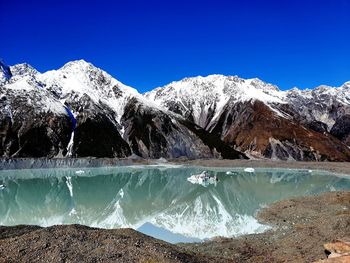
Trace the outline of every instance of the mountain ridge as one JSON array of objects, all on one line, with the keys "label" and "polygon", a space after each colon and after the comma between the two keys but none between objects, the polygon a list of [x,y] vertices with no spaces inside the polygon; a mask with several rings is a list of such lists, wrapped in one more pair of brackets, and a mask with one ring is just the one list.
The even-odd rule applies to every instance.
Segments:
[{"label": "mountain ridge", "polygon": [[[9,67],[1,66],[2,71],[10,70],[11,77],[2,78],[0,89],[12,102],[21,97],[22,108],[32,107],[42,115],[48,115],[56,121],[56,114],[69,121],[62,126],[71,127],[71,132],[63,136],[69,138],[69,156],[76,157],[92,156],[101,157],[127,157],[133,153],[145,158],[176,158],[182,156],[192,158],[243,158],[247,155],[260,158],[271,158],[291,160],[350,160],[349,139],[349,131],[342,132],[343,123],[348,124],[347,117],[350,113],[350,82],[346,82],[339,89],[323,85],[311,90],[292,89],[287,91],[282,91],[276,86],[256,78],[244,79],[237,76],[228,76],[217,74],[182,79],[141,94],[137,90],[122,83],[104,71],[83,60],[75,60],[67,63],[59,69],[41,73],[26,63],[19,64]],[[1,153],[12,157],[10,148],[22,141],[17,138],[9,141],[8,135],[24,131],[22,127],[12,132],[13,123],[3,116],[0,128],[4,138]],[[57,144],[57,138],[51,134],[46,134],[55,148],[53,152],[46,150],[45,156],[66,156],[68,151],[65,139]],[[26,93],[39,93],[44,104],[30,105],[30,100],[24,101]],[[6,102],[2,107],[3,111],[17,105]],[[326,148],[316,142],[318,140],[326,141]],[[287,126],[291,130],[291,135],[284,131]],[[311,133],[316,139],[307,139]],[[306,138],[295,138],[297,134]],[[337,129],[331,129],[337,122]],[[21,109],[14,114],[19,116]]]},{"label": "mountain ridge", "polygon": [[[181,78],[182,79],[172,81],[167,84],[160,86],[155,87],[148,91],[142,93],[138,92],[139,94],[143,95],[145,94],[172,84],[190,79],[203,78],[218,76],[224,77],[237,78],[243,80],[249,80],[259,82],[273,87],[279,91],[284,92],[296,91],[296,90],[304,92],[308,92],[316,90],[320,88],[327,88],[332,90],[340,88],[346,88],[350,89],[350,81],[345,81],[342,85],[338,86],[333,86],[326,84],[321,84],[312,88],[308,88],[302,89],[296,86],[289,89],[282,90],[276,85],[269,82],[263,80],[258,77],[250,78],[244,78],[237,75],[227,75],[216,73],[212,74],[204,75],[199,75]],[[15,68],[16,72],[18,67],[22,68],[27,68],[35,74],[43,74],[48,72],[55,71],[65,68],[69,67],[70,65],[74,65],[78,63],[84,63],[89,64],[95,68],[100,69],[100,68],[95,66],[90,62],[83,59],[76,59],[78,60],[73,60],[66,63],[57,70],[48,70],[44,72],[40,72],[34,67],[32,65],[25,62],[16,64],[9,66],[2,61],[2,65],[1,70],[3,73],[3,67],[8,67],[11,69],[11,73]],[[136,89],[124,84],[123,85],[128,87],[132,89]],[[115,77],[105,72],[113,78]],[[26,74],[30,73],[27,70]]]}]

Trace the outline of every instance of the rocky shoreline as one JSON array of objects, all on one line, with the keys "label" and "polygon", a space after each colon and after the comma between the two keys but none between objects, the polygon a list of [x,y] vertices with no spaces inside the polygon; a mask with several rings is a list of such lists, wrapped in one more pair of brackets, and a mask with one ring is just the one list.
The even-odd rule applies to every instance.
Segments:
[{"label": "rocky shoreline", "polygon": [[[150,237],[130,229],[118,229],[110,230],[98,229],[77,225],[55,226],[44,228],[33,226],[0,227],[0,262],[141,262],[279,262],[312,262],[328,258],[323,245],[339,239],[346,239],[350,232],[350,192],[332,192],[315,196],[294,198],[277,202],[259,212],[258,219],[263,223],[273,226],[271,230],[261,234],[246,235],[236,238],[220,238],[202,243],[190,243],[173,245]],[[348,262],[346,261],[328,261],[332,262]]]}]

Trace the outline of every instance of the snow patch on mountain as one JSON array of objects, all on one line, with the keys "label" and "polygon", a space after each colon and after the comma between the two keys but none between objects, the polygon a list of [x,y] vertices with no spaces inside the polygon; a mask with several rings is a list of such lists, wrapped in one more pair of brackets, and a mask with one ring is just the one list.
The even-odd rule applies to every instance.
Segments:
[{"label": "snow patch on mountain", "polygon": [[63,104],[69,105],[67,104],[74,102],[81,104],[80,100],[85,96],[89,97],[97,105],[107,106],[109,108],[117,115],[115,119],[120,125],[126,104],[133,98],[136,98],[138,102],[153,108],[157,108],[159,110],[166,111],[165,109],[147,100],[135,89],[120,82],[104,71],[83,60],[78,60],[67,63],[60,69],[46,72],[42,74],[37,74],[35,77],[38,82],[42,83],[45,88],[57,96]]},{"label": "snow patch on mountain", "polygon": [[[259,100],[266,102],[274,102],[283,103],[284,95],[276,86],[264,82],[258,79],[243,79],[236,76],[210,75],[206,77],[201,76],[190,78],[186,78],[182,80],[171,83],[163,87],[159,87],[151,91],[144,94],[145,97],[155,101],[159,104],[162,104],[162,98],[174,99],[179,101],[186,105],[187,100],[191,99],[193,100],[198,99],[210,102],[215,101],[217,105],[224,105],[230,99],[235,99],[235,101],[247,101],[252,99]],[[192,97],[187,97],[189,95]]]},{"label": "snow patch on mountain", "polygon": [[37,80],[43,83],[46,88],[58,96],[63,103],[67,99],[79,100],[81,98],[85,95],[89,97],[98,105],[102,103],[115,111],[117,115],[117,121],[119,122],[126,104],[131,97],[138,96],[139,93],[134,89],[125,85],[118,81],[102,70],[95,67],[90,63],[83,60],[76,61],[73,61],[66,64],[58,70],[53,70],[36,76]]},{"label": "snow patch on mountain", "polygon": [[[191,78],[186,78],[182,80],[171,83],[163,87],[159,87],[151,91],[144,94],[144,97],[151,101],[153,101],[160,106],[179,113],[183,116],[192,115],[195,123],[202,127],[208,126],[208,116],[211,115],[211,122],[217,121],[225,107],[240,102],[259,100],[267,104],[272,104],[277,103],[281,104],[285,103],[285,93],[280,91],[276,86],[264,82],[258,79],[243,79],[236,76],[212,75],[205,77],[200,76]],[[281,112],[280,116],[284,116]]]},{"label": "snow patch on mountain", "polygon": [[50,112],[55,113],[59,115],[67,115],[66,109],[62,103],[51,95],[51,93],[43,89],[37,87],[30,77],[26,76],[14,82],[12,82],[1,87],[1,94],[7,98],[21,98],[27,101],[27,105],[32,105],[36,108],[38,112]]},{"label": "snow patch on mountain", "polygon": [[17,77],[18,78],[27,76],[31,76],[35,75],[39,73],[35,68],[30,65],[26,63],[20,63],[22,64],[17,64],[13,66],[10,66],[10,69],[13,77]]}]

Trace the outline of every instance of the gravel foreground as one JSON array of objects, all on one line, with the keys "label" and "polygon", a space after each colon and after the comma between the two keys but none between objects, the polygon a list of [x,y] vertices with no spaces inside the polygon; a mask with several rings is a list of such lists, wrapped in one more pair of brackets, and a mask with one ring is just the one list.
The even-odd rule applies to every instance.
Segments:
[{"label": "gravel foreground", "polygon": [[334,240],[349,237],[350,233],[350,192],[333,192],[310,197],[300,197],[276,202],[269,207],[261,210],[258,216],[259,221],[273,226],[272,230],[259,234],[248,235],[237,238],[218,238],[204,243],[184,244],[173,245],[150,237],[131,229],[124,229],[106,230],[77,225],[56,226],[45,228],[30,226],[0,227],[0,262],[142,262],[146,263],[165,262],[312,262],[327,258],[323,245]]}]

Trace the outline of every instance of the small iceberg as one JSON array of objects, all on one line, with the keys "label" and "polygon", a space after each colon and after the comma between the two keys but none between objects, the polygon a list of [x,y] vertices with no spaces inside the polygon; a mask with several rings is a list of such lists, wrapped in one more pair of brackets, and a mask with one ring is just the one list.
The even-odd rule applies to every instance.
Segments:
[{"label": "small iceberg", "polygon": [[235,175],[238,173],[235,171],[228,171],[227,170],[226,175]]},{"label": "small iceberg", "polygon": [[0,190],[1,190],[5,189],[5,185],[1,184],[0,185]]},{"label": "small iceberg", "polygon": [[245,168],[244,171],[250,173],[254,173],[255,171],[255,169],[253,168]]},{"label": "small iceberg", "polygon": [[206,187],[211,184],[216,184],[218,180],[217,176],[210,176],[208,172],[207,171],[203,171],[203,172],[199,174],[192,175],[186,179],[193,184],[199,184],[205,187]]},{"label": "small iceberg", "polygon": [[82,170],[79,170],[74,173],[79,174],[84,174],[86,172]]},{"label": "small iceberg", "polygon": [[157,159],[157,163],[167,163],[168,162],[165,158],[161,157],[162,158]]}]

